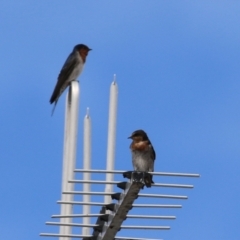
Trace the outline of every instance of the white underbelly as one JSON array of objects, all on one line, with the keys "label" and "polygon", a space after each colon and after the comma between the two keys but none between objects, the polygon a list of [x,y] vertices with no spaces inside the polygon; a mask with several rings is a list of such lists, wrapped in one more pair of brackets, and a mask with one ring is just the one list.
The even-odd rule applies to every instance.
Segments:
[{"label": "white underbelly", "polygon": [[72,72],[70,76],[69,77],[69,81],[72,81],[77,80],[77,79],[81,73],[83,69],[84,65],[83,63],[79,63]]},{"label": "white underbelly", "polygon": [[150,171],[154,171],[153,168],[154,161],[151,158],[150,153],[146,152],[142,152],[134,151],[132,154],[132,158],[133,166],[135,171],[146,171],[146,172]]}]

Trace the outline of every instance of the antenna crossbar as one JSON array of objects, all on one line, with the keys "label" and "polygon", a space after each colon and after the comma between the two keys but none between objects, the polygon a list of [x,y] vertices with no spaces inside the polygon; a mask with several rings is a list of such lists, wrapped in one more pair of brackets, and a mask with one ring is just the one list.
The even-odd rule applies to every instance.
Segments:
[{"label": "antenna crossbar", "polygon": [[[100,227],[100,225],[96,224],[85,224],[73,223],[69,223],[53,222],[46,222],[46,225],[64,226],[79,227],[86,227],[90,228],[95,227]],[[119,228],[124,229],[133,229],[150,230],[169,230],[170,228],[170,226],[124,226],[124,225]]]},{"label": "antenna crossbar", "polygon": [[[138,196],[141,197],[148,197],[159,198],[163,198],[180,199],[186,199],[189,197],[185,196],[169,195],[152,194],[143,194],[139,193]],[[62,194],[68,194],[85,195],[110,195],[110,196],[116,193],[114,192],[107,192],[109,193],[103,192],[90,192],[74,191],[64,191],[66,192],[62,192]]]},{"label": "antenna crossbar", "polygon": [[[97,184],[111,184],[115,185],[119,183],[119,181],[105,181],[91,180],[85,181],[87,180],[70,180],[67,182],[72,183],[79,183],[83,184],[81,183]],[[160,183],[156,183],[151,185],[154,187],[164,187],[181,188],[192,188],[195,186],[191,185],[177,184],[166,184]]]},{"label": "antenna crossbar", "polygon": [[[184,177],[200,177],[200,174],[183,173],[177,173],[161,172],[147,172],[151,174],[151,175],[162,176],[167,176]],[[122,174],[126,172],[127,171],[119,170],[104,170],[88,169],[76,169],[73,171],[77,172],[81,172],[98,173],[107,173],[118,174]]]},{"label": "antenna crossbar", "polygon": [[[129,218],[150,219],[167,219],[172,220],[176,219],[176,216],[164,216],[148,215],[128,215],[125,217]],[[93,217],[98,217],[107,215],[105,214],[73,214],[71,215],[53,215],[50,217],[55,218],[76,218]]]},{"label": "antenna crossbar", "polygon": [[[132,207],[141,207],[146,208],[144,207],[148,208],[146,207],[153,208],[182,208],[182,205],[175,205],[159,204],[161,205],[157,204],[132,204]],[[69,201],[57,201],[58,204],[63,204],[80,205],[84,205],[101,206],[106,206],[107,204],[99,202],[85,202]]]}]

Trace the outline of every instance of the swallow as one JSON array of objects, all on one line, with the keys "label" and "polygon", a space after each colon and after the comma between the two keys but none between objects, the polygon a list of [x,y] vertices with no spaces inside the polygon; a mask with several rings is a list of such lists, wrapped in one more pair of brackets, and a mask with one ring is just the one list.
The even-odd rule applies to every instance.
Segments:
[{"label": "swallow", "polygon": [[83,44],[79,44],[74,47],[72,51],[66,60],[58,76],[58,79],[50,100],[50,104],[54,103],[54,106],[52,111],[52,115],[53,113],[59,98],[64,91],[69,85],[72,81],[75,81],[82,71],[89,51],[92,50],[87,46]]},{"label": "swallow", "polygon": [[[132,162],[134,169],[134,171],[149,172],[153,172],[154,170],[154,163],[156,156],[156,154],[150,140],[149,139],[145,131],[141,130],[135,130],[130,137],[127,138],[132,139],[132,144],[131,142],[130,147],[132,155]],[[146,181],[145,182],[147,187],[150,187],[153,182],[151,178],[150,180],[145,179]]]}]

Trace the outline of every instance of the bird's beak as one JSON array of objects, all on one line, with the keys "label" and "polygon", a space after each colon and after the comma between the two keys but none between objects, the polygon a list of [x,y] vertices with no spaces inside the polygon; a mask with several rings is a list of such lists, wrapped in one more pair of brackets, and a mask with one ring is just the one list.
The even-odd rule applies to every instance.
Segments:
[{"label": "bird's beak", "polygon": [[129,137],[128,138],[128,139],[132,139],[132,136],[131,136]]},{"label": "bird's beak", "polygon": [[89,48],[88,51],[89,51],[93,50]]}]

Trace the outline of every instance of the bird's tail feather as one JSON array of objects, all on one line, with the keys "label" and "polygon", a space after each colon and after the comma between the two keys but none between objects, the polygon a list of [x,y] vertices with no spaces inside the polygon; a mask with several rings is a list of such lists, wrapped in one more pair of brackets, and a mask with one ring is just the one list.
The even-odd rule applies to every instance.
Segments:
[{"label": "bird's tail feather", "polygon": [[57,104],[57,101],[55,101],[52,111],[51,115],[52,117]]}]

